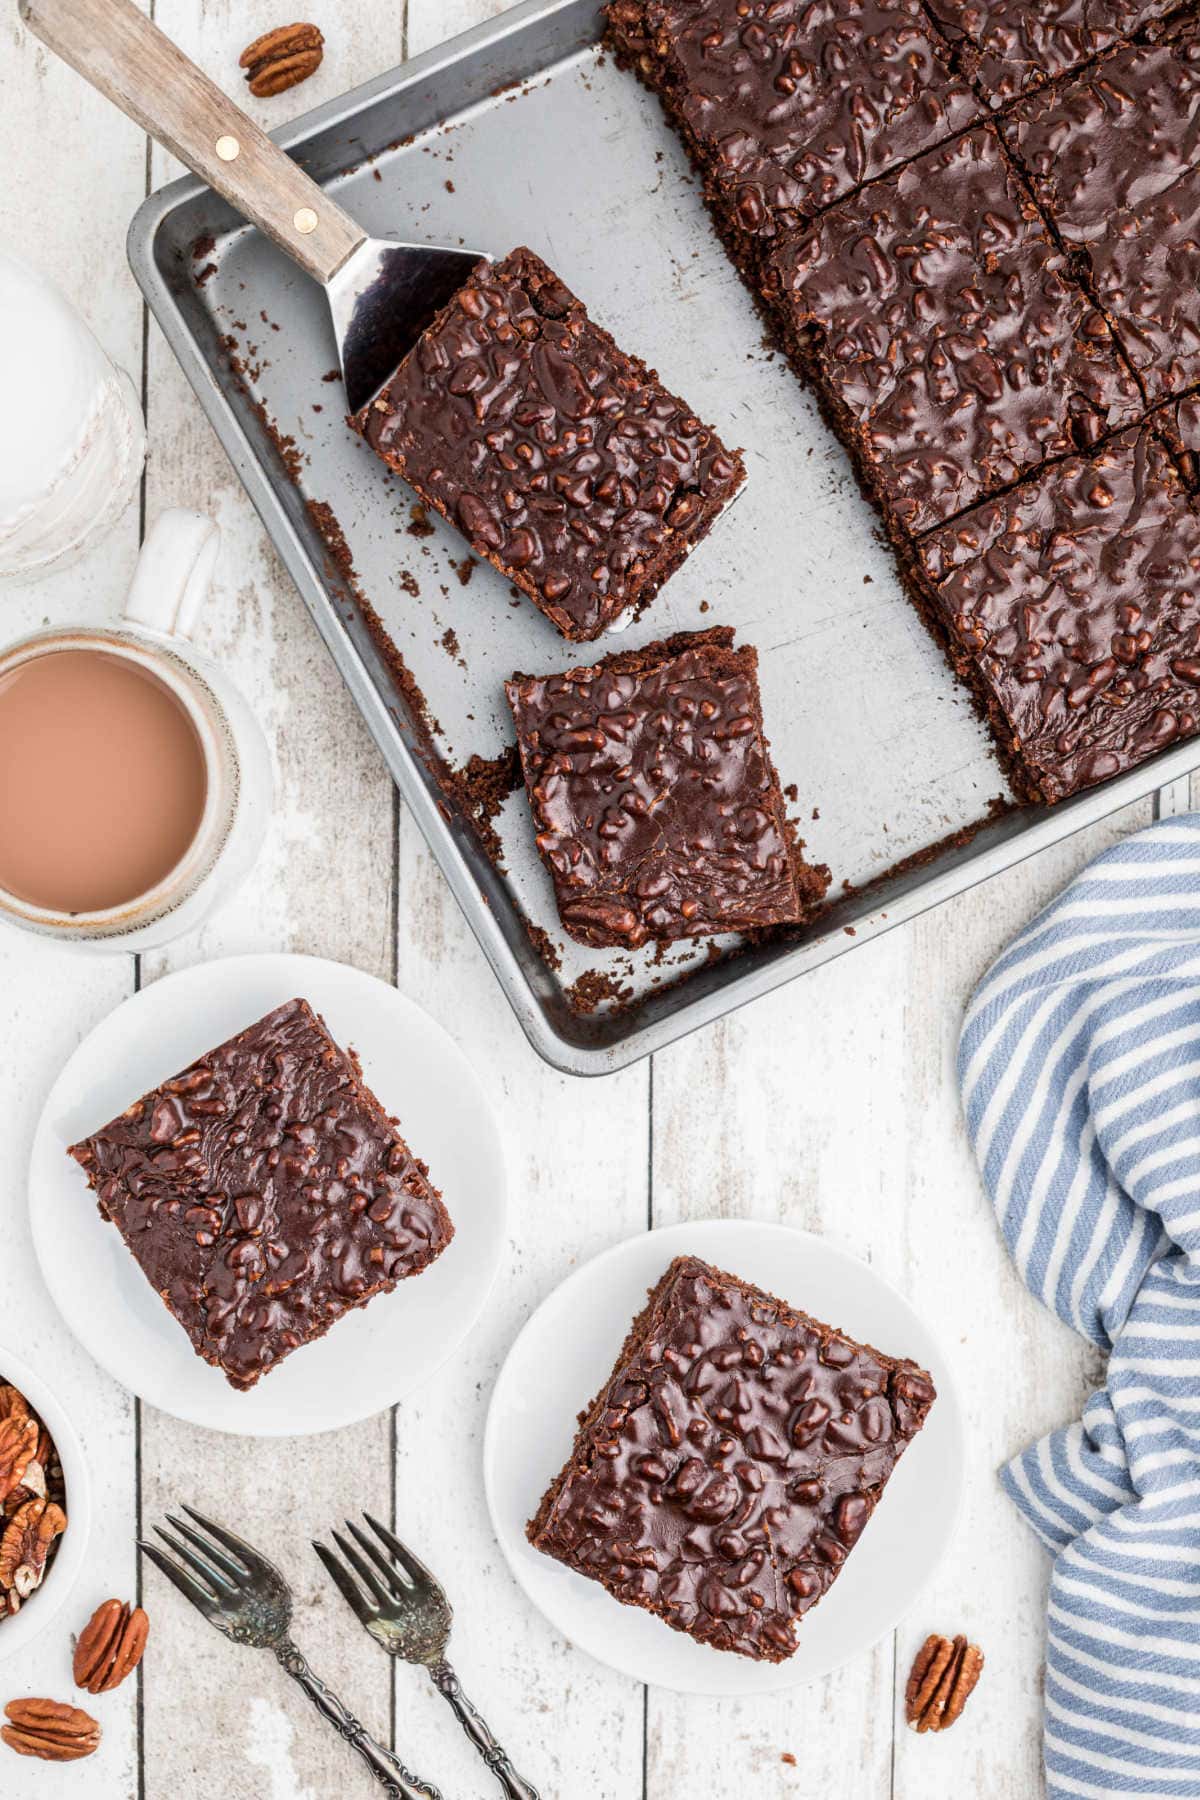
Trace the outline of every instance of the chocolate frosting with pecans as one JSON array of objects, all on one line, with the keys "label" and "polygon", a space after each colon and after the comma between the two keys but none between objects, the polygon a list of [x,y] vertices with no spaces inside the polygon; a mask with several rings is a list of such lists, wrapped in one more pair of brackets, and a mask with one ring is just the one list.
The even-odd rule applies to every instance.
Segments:
[{"label": "chocolate frosting with pecans", "polygon": [[1177,8],[1180,0],[927,0],[928,10],[957,51],[959,63],[992,105],[998,106],[1031,87],[1059,77],[1129,35]]},{"label": "chocolate frosting with pecans", "polygon": [[1011,169],[996,133],[989,125],[918,159],[830,210],[811,231],[782,245],[771,259],[778,307],[794,356],[818,376],[873,489],[902,530],[914,534],[930,528],[1052,457],[1088,446],[1145,410],[1137,385],[1118,355],[1107,323],[1070,276],[1067,264]]},{"label": "chocolate frosting with pecans", "polygon": [[392,380],[356,421],[373,447],[426,501],[462,530],[476,550],[529,596],[568,639],[590,640],[652,595],[707,529],[745,477],[741,460],[642,364],[622,351],[539,257],[521,247],[493,266],[483,262],[421,338]]},{"label": "chocolate frosting with pecans", "polygon": [[1017,774],[1029,797],[1055,800],[1130,767],[1200,727],[1200,519],[1165,446],[1154,431],[1126,431],[1090,458],[1071,458],[923,540],[919,548],[934,614],[947,634],[955,660],[987,703],[1001,742],[1018,761]]},{"label": "chocolate frosting with pecans", "polygon": [[795,920],[804,909],[796,874],[817,897],[825,885],[816,871],[793,860],[781,796],[763,733],[753,647],[732,648],[733,629],[718,627],[611,656],[597,665],[548,676],[515,675],[507,685],[539,850],[552,875],[562,924],[572,936],[590,944],[627,946]]},{"label": "chocolate frosting with pecans", "polygon": [[340,1049],[304,999],[281,1006],[138,1101],[116,1120],[70,1149],[97,1193],[101,1214],[116,1225],[146,1276],[184,1328],[199,1356],[221,1368],[233,1386],[247,1389],[295,1348],[323,1334],[341,1315],[425,1268],[448,1245],[454,1230],[437,1190],[364,1083],[354,1054]]},{"label": "chocolate frosting with pecans", "polygon": [[651,0],[610,0],[608,33],[622,59],[632,63],[674,112],[737,230],[767,237],[817,212],[853,188],[973,123],[984,109],[965,82],[953,72],[949,51],[917,0]]},{"label": "chocolate frosting with pecans", "polygon": [[924,1422],[936,1392],[926,1372],[859,1344],[758,1289],[691,1257],[673,1261],[631,1332],[612,1375],[585,1418],[567,1466],[548,1492],[527,1531],[533,1546],[602,1584],[620,1601],[644,1607],[699,1641],[760,1660],[783,1661],[795,1650],[797,1621],[827,1592],[863,1530],[902,1451]]},{"label": "chocolate frosting with pecans", "polygon": [[1121,48],[1062,89],[1027,100],[1001,126],[1029,174],[1037,196],[1067,248],[1080,253],[1093,289],[1151,403],[1200,383],[1200,36],[1193,21],[1167,44]]},{"label": "chocolate frosting with pecans", "polygon": [[1072,81],[1026,99],[999,123],[1063,240],[1074,248],[1110,234],[1114,216],[1146,206],[1200,166],[1200,39],[1194,27],[1165,44],[1122,46]]}]

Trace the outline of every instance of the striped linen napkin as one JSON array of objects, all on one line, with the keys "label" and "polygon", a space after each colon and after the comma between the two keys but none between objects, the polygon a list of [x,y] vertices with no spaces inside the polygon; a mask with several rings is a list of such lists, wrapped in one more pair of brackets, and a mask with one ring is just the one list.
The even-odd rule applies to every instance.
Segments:
[{"label": "striped linen napkin", "polygon": [[1100,856],[1017,938],[989,971],[970,1004],[960,1040],[959,1074],[968,1129],[989,1194],[1022,1279],[1067,1324],[1110,1354],[1105,1385],[1089,1399],[1081,1419],[1025,1450],[1001,1471],[1006,1490],[1054,1556],[1048,1607],[1044,1753],[1049,1793],[1055,1797],[1137,1795],[1142,1800],[1197,1800],[1200,1795],[1200,813],[1146,829]]}]

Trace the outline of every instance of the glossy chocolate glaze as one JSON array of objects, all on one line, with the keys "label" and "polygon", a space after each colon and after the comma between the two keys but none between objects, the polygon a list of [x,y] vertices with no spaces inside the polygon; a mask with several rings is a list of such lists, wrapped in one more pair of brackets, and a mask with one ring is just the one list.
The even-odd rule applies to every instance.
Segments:
[{"label": "glossy chocolate glaze", "polygon": [[1200,393],[1193,393],[1161,408],[1155,415],[1154,422],[1173,452],[1188,487],[1194,492],[1200,484]]},{"label": "glossy chocolate glaze", "polygon": [[1024,102],[1002,126],[1028,173],[1036,193],[1064,244],[1083,258],[1089,281],[1151,403],[1200,383],[1200,35],[1193,21],[1164,45],[1120,48],[1066,86]]},{"label": "glossy chocolate glaze", "polygon": [[989,103],[997,106],[1030,88],[1058,78],[1130,34],[1149,25],[1177,7],[1180,0],[927,0],[928,10],[958,54],[959,63]]},{"label": "glossy chocolate glaze", "polygon": [[454,1228],[428,1175],[363,1082],[354,1056],[338,1047],[304,999],[287,1002],[135,1103],[120,1117],[70,1149],[96,1192],[101,1213],[116,1225],[148,1279],[187,1332],[198,1355],[221,1368],[233,1386],[247,1389],[294,1349],[325,1332],[341,1315],[425,1268],[449,1244]]},{"label": "glossy chocolate glaze", "polygon": [[585,1417],[568,1464],[547,1494],[527,1533],[534,1546],[604,1585],[617,1599],[646,1608],[703,1643],[761,1660],[782,1661],[795,1650],[798,1620],[827,1592],[867,1523],[900,1454],[922,1425],[936,1396],[931,1379],[913,1363],[884,1356],[693,1257],[675,1259],[632,1330],[611,1377]]},{"label": "glossy chocolate glaze", "polygon": [[949,637],[953,656],[983,698],[1030,797],[1056,800],[1127,768],[1200,727],[1200,517],[1161,438],[1150,429],[1125,432],[1090,458],[1069,458],[1005,495],[977,508],[918,546],[934,613]]},{"label": "glossy chocolate glaze", "polygon": [[1077,247],[1109,234],[1116,215],[1141,208],[1200,165],[1200,42],[1194,29],[1162,45],[1121,47],[1073,80],[1023,101],[1001,124],[1001,130],[1028,173],[1036,194],[1065,242]]},{"label": "glossy chocolate glaze", "polygon": [[918,0],[611,0],[608,10],[610,40],[673,111],[736,228],[752,236],[770,236],[817,212],[853,188],[973,123],[984,109],[966,83],[953,72],[949,51]]},{"label": "glossy chocolate glaze", "polygon": [[357,421],[371,445],[427,502],[463,531],[474,549],[526,593],[569,639],[588,641],[651,596],[705,531],[745,477],[741,460],[637,359],[623,352],[538,256],[522,247],[495,265],[482,264],[421,338],[392,381]]},{"label": "glossy chocolate glaze", "polygon": [[868,482],[903,533],[928,530],[1050,458],[1086,446],[1137,417],[1145,407],[1137,385],[1119,358],[1108,325],[1075,281],[989,125],[918,159],[828,211],[811,231],[782,244],[772,257],[772,293],[794,357],[821,381],[843,435],[857,451]]},{"label": "glossy chocolate glaze", "polygon": [[[571,935],[587,943],[630,946],[798,919],[803,907],[778,783],[764,739],[753,648],[732,648],[733,630],[719,627],[613,656],[594,666],[548,676],[517,675],[507,684],[539,850],[552,875],[561,921]],[[806,896],[815,898],[824,885],[816,871],[799,864]]]},{"label": "glossy chocolate glaze", "polygon": [[1151,404],[1200,384],[1200,170],[1134,214],[1122,216],[1121,228],[1100,244],[1088,247],[1093,288]]}]

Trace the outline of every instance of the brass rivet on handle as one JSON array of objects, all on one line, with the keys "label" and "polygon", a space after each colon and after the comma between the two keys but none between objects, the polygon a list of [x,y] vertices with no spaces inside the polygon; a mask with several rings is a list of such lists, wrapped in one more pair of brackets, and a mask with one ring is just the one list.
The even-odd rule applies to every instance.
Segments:
[{"label": "brass rivet on handle", "polygon": [[317,214],[312,208],[302,207],[295,213],[293,222],[296,230],[302,234],[310,234],[317,228],[318,222]]},{"label": "brass rivet on handle", "polygon": [[231,162],[236,159],[240,152],[240,144],[236,137],[229,135],[222,135],[216,142],[215,148],[218,156],[222,161]]}]

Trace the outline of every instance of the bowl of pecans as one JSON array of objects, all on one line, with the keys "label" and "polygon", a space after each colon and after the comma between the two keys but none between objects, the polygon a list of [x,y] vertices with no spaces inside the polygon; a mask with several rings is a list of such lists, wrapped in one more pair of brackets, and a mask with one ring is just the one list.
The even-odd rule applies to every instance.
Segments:
[{"label": "bowl of pecans", "polygon": [[61,1607],[80,1573],[91,1530],[90,1484],[78,1437],[62,1406],[39,1374],[0,1344],[0,1662],[27,1645]]}]

